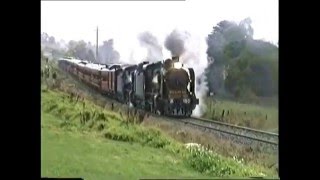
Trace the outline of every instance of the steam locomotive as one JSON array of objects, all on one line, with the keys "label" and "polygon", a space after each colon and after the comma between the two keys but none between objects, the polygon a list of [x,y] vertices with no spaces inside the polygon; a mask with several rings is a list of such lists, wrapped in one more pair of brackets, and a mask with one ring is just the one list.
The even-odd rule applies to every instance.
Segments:
[{"label": "steam locomotive", "polygon": [[193,68],[185,68],[182,63],[179,62],[179,57],[172,57],[172,59],[168,59],[152,63],[145,61],[138,64],[109,64],[105,65],[92,63],[86,61],[69,58],[65,58],[59,59],[58,64],[60,68],[76,77],[86,84],[92,87],[108,97],[115,99],[122,103],[130,104],[137,108],[143,109],[150,112],[168,116],[179,117],[190,117],[197,104],[200,103],[195,94],[195,74]]}]

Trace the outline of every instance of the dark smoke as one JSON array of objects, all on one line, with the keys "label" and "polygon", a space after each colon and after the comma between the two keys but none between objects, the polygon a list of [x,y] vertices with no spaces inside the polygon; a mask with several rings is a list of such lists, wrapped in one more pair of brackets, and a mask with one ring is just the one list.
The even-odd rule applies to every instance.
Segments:
[{"label": "dark smoke", "polygon": [[145,33],[141,33],[138,37],[139,41],[142,46],[147,48],[148,54],[147,56],[148,60],[152,61],[156,61],[161,60],[163,59],[162,48],[158,41],[156,37],[149,32],[143,32]]},{"label": "dark smoke", "polygon": [[165,47],[170,51],[172,56],[181,56],[185,51],[185,41],[190,35],[186,32],[179,32],[178,30],[174,30],[168,35],[165,41]]}]

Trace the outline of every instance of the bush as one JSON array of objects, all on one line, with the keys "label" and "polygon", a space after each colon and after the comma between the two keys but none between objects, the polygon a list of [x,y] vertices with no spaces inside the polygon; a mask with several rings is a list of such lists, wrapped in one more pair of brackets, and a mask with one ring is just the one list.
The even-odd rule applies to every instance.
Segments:
[{"label": "bush", "polygon": [[135,133],[137,134],[139,138],[139,142],[144,145],[146,145],[157,148],[163,148],[168,145],[170,145],[170,141],[169,141],[161,135],[160,131],[155,129],[149,128],[151,129],[140,129]]},{"label": "bush", "polygon": [[243,163],[235,158],[232,160],[227,159],[220,156],[210,151],[205,149],[206,148],[191,147],[186,151],[185,155],[185,159],[188,165],[189,165],[196,170],[202,173],[217,177],[234,176],[240,176],[244,177],[253,176],[258,176],[256,175],[264,176],[264,174],[262,174],[248,167],[245,167]]},{"label": "bush", "polygon": [[104,134],[104,137],[108,139],[110,139],[118,141],[130,142],[134,142],[135,140],[135,139],[132,135],[132,134],[125,131],[122,131],[118,129],[113,129],[112,128],[108,129]]}]

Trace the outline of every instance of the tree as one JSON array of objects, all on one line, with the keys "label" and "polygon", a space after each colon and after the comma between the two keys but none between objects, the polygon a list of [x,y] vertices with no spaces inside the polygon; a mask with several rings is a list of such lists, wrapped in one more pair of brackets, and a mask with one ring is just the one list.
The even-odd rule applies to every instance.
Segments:
[{"label": "tree", "polygon": [[254,33],[253,29],[251,25],[252,21],[250,18],[245,18],[247,19],[242,20],[239,25],[241,29],[243,32],[244,35],[245,33],[245,38],[249,38],[252,39],[253,37],[253,33]]},{"label": "tree", "polygon": [[88,49],[86,59],[92,62],[96,62],[95,56],[92,50],[90,49]]},{"label": "tree", "polygon": [[85,60],[87,56],[86,42],[82,40],[78,42],[75,47],[75,56],[80,59]]},{"label": "tree", "polygon": [[251,39],[253,35],[253,29],[251,26],[251,20],[250,18],[246,18],[238,24],[234,22],[228,21],[225,20],[220,22],[215,26],[213,28],[213,32],[207,36],[207,42],[208,46],[207,53],[208,56],[213,58],[216,64],[224,64],[224,60],[223,53],[225,46],[229,44],[229,43],[238,42],[242,42],[247,39]]},{"label": "tree", "polygon": [[118,52],[114,50],[113,45],[114,42],[113,39],[109,39],[108,41],[104,41],[102,46],[99,47],[99,61],[102,63],[114,63],[119,62],[120,56],[120,54]]},{"label": "tree", "polygon": [[80,59],[86,60],[87,56],[86,41],[85,43],[83,40],[77,42],[72,40],[68,43],[68,48],[67,55],[70,56]]},{"label": "tree", "polygon": [[41,43],[45,43],[49,41],[49,35],[47,33],[43,32],[41,35]]},{"label": "tree", "polygon": [[232,62],[228,71],[228,75],[226,79],[226,89],[233,94],[238,98],[245,95],[250,94],[261,97],[269,97],[277,94],[278,84],[277,86],[278,80],[278,62],[270,58],[270,56],[263,56],[255,54],[246,49],[240,56],[237,60]]},{"label": "tree", "polygon": [[206,71],[207,79],[208,79],[209,91],[216,91],[214,92],[224,91],[224,73],[226,65],[227,65],[225,56],[224,55],[224,50],[225,46],[229,43],[229,39],[227,33],[231,34],[230,33],[230,29],[231,29],[237,26],[237,24],[233,22],[224,20],[224,21],[219,22],[216,26],[213,27],[213,29],[212,33],[208,35],[207,40],[208,47],[207,52],[208,57],[212,60],[210,62],[209,60],[209,65]]},{"label": "tree", "polygon": [[55,41],[55,38],[52,36],[50,36],[49,39],[49,44],[53,45],[53,44],[57,43]]},{"label": "tree", "polygon": [[207,54],[211,60],[206,72],[209,88],[210,91],[231,93],[237,97],[256,96],[270,96],[275,95],[278,91],[278,47],[268,42],[253,39],[253,29],[251,26],[251,18],[246,18],[238,24],[230,21],[222,21],[213,27],[213,32],[208,35],[207,42],[208,45]]}]

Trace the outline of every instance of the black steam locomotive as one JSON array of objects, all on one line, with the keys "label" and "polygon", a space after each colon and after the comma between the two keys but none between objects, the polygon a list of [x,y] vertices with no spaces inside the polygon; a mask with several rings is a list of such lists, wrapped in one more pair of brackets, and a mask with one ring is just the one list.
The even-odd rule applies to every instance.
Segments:
[{"label": "black steam locomotive", "polygon": [[143,109],[150,112],[165,115],[177,117],[189,117],[192,113],[199,101],[196,97],[195,92],[195,75],[192,68],[185,68],[179,61],[179,57],[174,57],[174,58],[153,63],[145,61],[139,64],[109,64],[105,65],[90,63],[85,61],[74,59],[68,59],[64,58],[59,60],[59,67],[78,78],[86,84],[94,88],[103,94],[111,98],[117,99],[120,103],[127,103],[132,105],[137,108]]}]

